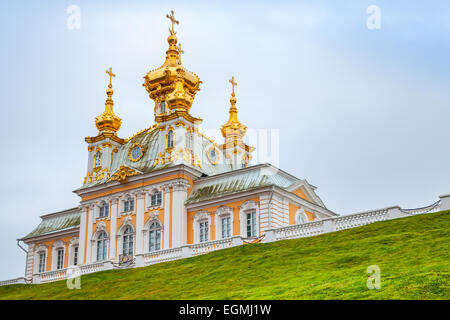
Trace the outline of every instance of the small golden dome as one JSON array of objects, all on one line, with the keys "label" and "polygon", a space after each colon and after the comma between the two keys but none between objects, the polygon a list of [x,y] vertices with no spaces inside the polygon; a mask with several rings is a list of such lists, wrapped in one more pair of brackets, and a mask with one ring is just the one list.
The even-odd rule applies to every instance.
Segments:
[{"label": "small golden dome", "polygon": [[227,139],[241,140],[245,136],[247,127],[240,123],[237,117],[238,110],[237,112],[236,104],[237,100],[235,96],[234,87],[238,85],[234,80],[234,76],[229,81],[232,85],[232,92],[230,100],[231,106],[229,112],[230,116],[228,122],[222,126],[221,131],[223,136]]},{"label": "small golden dome", "polygon": [[192,105],[195,95],[199,89],[199,85],[202,83],[197,75],[182,66],[180,54],[184,53],[181,49],[181,45],[177,46],[178,39],[174,30],[174,24],[180,24],[175,20],[173,10],[170,15],[166,15],[172,21],[172,29],[169,28],[170,34],[168,38],[169,47],[166,53],[166,59],[162,66],[157,69],[148,72],[144,77],[145,80],[143,85],[149,94],[149,97],[157,104],[164,100],[167,106],[172,112],[173,110],[188,112]]},{"label": "small golden dome", "polygon": [[105,111],[100,116],[96,117],[95,122],[96,126],[100,133],[107,132],[116,133],[120,129],[121,125],[121,120],[113,111],[114,100],[113,102],[112,98],[113,92],[112,85],[111,81],[112,77],[115,77],[115,74],[112,73],[112,68],[105,72],[110,76],[110,81],[107,90],[106,89],[107,98],[105,102]]}]

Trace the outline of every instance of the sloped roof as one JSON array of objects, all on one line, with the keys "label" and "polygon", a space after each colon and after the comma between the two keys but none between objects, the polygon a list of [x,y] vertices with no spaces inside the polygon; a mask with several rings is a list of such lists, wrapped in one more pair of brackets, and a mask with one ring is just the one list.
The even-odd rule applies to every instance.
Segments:
[{"label": "sloped roof", "polygon": [[[114,156],[113,162],[110,170],[111,176],[123,165],[142,173],[148,173],[157,170],[177,165],[182,164],[195,169],[207,175],[214,175],[229,171],[232,169],[230,164],[226,161],[220,161],[215,165],[210,162],[206,156],[206,152],[215,145],[209,139],[201,134],[197,134],[193,140],[193,149],[202,151],[195,154],[199,157],[201,167],[194,166],[180,155],[174,161],[164,164],[155,161],[158,157],[160,151],[162,150],[161,145],[161,133],[158,127],[152,127],[137,134],[120,147],[118,151]],[[130,160],[128,153],[130,149],[136,143],[145,147],[145,151],[141,159],[136,162]],[[77,190],[106,183],[106,179],[96,181],[94,178],[93,181],[85,184]],[[223,152],[218,156],[224,157]],[[217,148],[219,152],[221,150]]]},{"label": "sloped roof", "polygon": [[42,216],[41,215],[42,220],[40,224],[30,233],[24,237],[19,240],[21,240],[33,237],[40,236],[53,233],[54,232],[61,231],[73,228],[79,226],[80,222],[80,212],[78,208],[74,208],[66,210]]},{"label": "sloped roof", "polygon": [[192,192],[186,202],[186,204],[189,204],[237,193],[251,190],[257,188],[267,186],[277,186],[281,188],[286,189],[292,185],[302,180],[300,180],[270,165],[265,164],[263,165],[258,165],[244,169],[240,169],[229,173],[203,178],[195,182]]}]

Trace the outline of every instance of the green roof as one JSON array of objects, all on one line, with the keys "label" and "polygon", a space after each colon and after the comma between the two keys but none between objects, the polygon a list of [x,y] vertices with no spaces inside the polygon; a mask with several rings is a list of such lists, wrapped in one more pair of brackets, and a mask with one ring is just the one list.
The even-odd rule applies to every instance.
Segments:
[{"label": "green roof", "polygon": [[247,191],[261,187],[268,186],[276,186],[285,189],[294,184],[302,181],[270,165],[258,165],[256,166],[238,170],[228,173],[204,178],[196,181],[189,197],[185,203],[188,204],[199,202],[231,194]]},{"label": "green roof", "polygon": [[[206,175],[215,175],[232,170],[231,166],[227,161],[223,161],[223,163],[214,165],[207,159],[206,152],[215,145],[207,138],[199,133],[192,142],[194,150],[202,151],[197,153],[202,167],[193,166],[190,162],[186,161],[179,155],[176,160],[164,164],[155,162],[159,155],[159,153],[162,149],[160,144],[161,136],[161,131],[157,128],[149,128],[137,134],[119,148],[117,154],[114,156],[110,171],[111,176],[123,165],[133,169],[141,173],[147,173],[158,170],[177,165],[182,164],[195,169]],[[136,143],[145,147],[145,151],[141,159],[136,162],[130,160],[128,155],[130,148]],[[107,183],[107,178],[97,181],[94,178],[92,182],[85,183],[81,189]],[[221,154],[222,158],[225,155]]]},{"label": "green roof", "polygon": [[74,208],[42,216],[42,222],[30,233],[21,239],[25,239],[29,238],[43,235],[76,227],[78,227],[80,223],[80,212],[78,208]]}]

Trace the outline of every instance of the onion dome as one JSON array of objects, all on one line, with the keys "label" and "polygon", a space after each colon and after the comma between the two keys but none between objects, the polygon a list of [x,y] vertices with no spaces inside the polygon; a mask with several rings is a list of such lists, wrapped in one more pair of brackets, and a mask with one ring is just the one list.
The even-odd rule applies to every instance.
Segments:
[{"label": "onion dome", "polygon": [[115,77],[115,74],[112,73],[112,68],[106,71],[110,78],[110,82],[109,83],[107,91],[106,89],[107,98],[105,102],[105,111],[100,116],[96,117],[95,122],[96,126],[99,131],[99,134],[107,132],[108,133],[116,133],[120,129],[121,125],[121,120],[113,111],[114,100],[113,102],[112,97],[114,92],[112,88],[112,82],[111,84],[112,77]]},{"label": "onion dome", "polygon": [[169,28],[170,34],[168,41],[169,47],[166,53],[166,58],[164,64],[157,69],[148,72],[144,77],[145,80],[143,85],[146,89],[151,99],[155,101],[156,107],[163,101],[170,111],[180,111],[183,113],[188,113],[192,105],[196,92],[199,91],[199,85],[202,83],[197,75],[182,66],[180,54],[184,53],[181,49],[181,45],[177,46],[178,39],[174,30],[174,24],[180,24],[174,17],[174,13],[172,10],[171,15],[166,16],[172,21],[172,28]]},{"label": "onion dome", "polygon": [[232,85],[232,92],[230,100],[231,106],[229,112],[230,116],[228,122],[223,125],[221,129],[222,134],[226,140],[241,140],[245,136],[247,127],[240,123],[237,117],[238,112],[236,106],[236,102],[237,100],[235,96],[234,87],[238,85],[234,80],[234,76],[229,81]]}]

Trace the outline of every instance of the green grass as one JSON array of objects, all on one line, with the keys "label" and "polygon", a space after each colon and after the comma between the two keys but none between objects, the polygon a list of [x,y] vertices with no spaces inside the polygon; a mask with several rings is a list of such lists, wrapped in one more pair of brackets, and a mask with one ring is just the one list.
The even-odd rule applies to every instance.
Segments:
[{"label": "green grass", "polygon": [[[245,245],[215,252],[207,255],[134,269],[105,271],[83,276],[80,290],[68,290],[64,281],[38,285],[14,285],[0,287],[0,299],[282,299],[450,299],[449,276],[449,249],[450,211],[442,212],[376,223],[361,227],[314,237],[281,241],[273,243]],[[378,265],[381,270],[381,290],[368,290],[366,284],[367,277],[366,268],[371,265]]]}]

